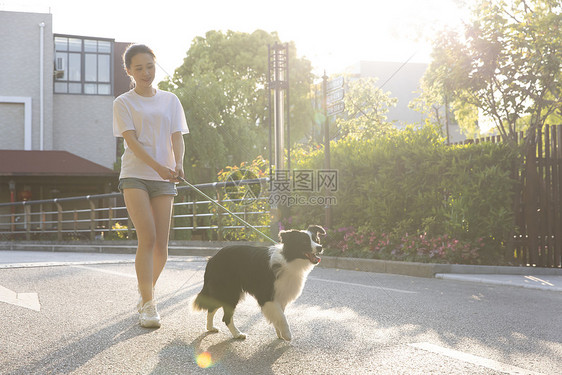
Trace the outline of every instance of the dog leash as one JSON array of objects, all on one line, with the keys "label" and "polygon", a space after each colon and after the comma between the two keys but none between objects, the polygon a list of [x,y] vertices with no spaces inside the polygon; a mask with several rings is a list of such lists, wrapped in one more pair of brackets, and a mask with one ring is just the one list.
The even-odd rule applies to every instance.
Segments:
[{"label": "dog leash", "polygon": [[253,230],[261,236],[275,244],[279,243],[274,240],[240,217],[232,212],[228,209],[210,197],[195,186],[187,181],[186,179],[180,176],[175,177],[187,185],[192,189],[207,199],[215,205],[225,211],[230,215],[237,219],[247,227]]}]

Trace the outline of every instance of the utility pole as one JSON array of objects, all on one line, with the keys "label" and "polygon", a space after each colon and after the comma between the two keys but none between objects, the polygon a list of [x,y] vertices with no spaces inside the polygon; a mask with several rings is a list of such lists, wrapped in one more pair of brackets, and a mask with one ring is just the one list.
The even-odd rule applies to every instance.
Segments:
[{"label": "utility pole", "polygon": [[[325,71],[324,72],[322,86],[322,103],[324,118],[324,150],[325,154],[324,163],[324,167],[327,173],[331,173],[330,136],[330,132],[329,128],[330,124],[330,116],[335,116],[344,111],[345,107],[344,101],[343,101],[345,93],[344,83],[344,76],[339,76],[329,81]],[[332,228],[332,208],[330,204],[326,204],[325,209],[325,215],[326,217],[325,224],[327,228]],[[331,188],[326,187],[325,196],[328,198]],[[325,202],[330,202],[327,198]]]},{"label": "utility pole", "polygon": [[[276,43],[272,46],[268,45],[268,82],[270,135],[269,139],[270,161],[270,189],[271,215],[271,232],[272,236],[276,237],[279,230],[279,224],[284,217],[287,206],[282,204],[281,193],[276,178],[280,172],[285,171],[285,140],[289,135],[289,82],[288,65],[289,61],[288,44],[280,44]],[[287,163],[287,168],[290,168],[290,158]],[[288,143],[286,149],[290,151]],[[288,138],[286,142],[291,142]]]},{"label": "utility pole", "polygon": [[[330,170],[330,136],[329,127],[328,104],[327,100],[328,86],[328,77],[324,70],[323,81],[323,99],[324,121],[324,156],[325,154],[324,163],[324,167],[326,170]],[[325,205],[325,225],[328,229],[332,227],[332,214],[331,205]],[[329,193],[326,191],[326,195]]]},{"label": "utility pole", "polygon": [[449,95],[445,94],[445,113],[446,131],[447,141],[447,145],[450,145],[449,123],[449,109],[448,96]]}]

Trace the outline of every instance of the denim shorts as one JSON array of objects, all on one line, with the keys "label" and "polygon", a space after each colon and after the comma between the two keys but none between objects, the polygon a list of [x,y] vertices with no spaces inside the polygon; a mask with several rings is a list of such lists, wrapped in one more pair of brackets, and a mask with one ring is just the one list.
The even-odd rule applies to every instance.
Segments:
[{"label": "denim shorts", "polygon": [[166,181],[160,181],[148,180],[136,178],[121,178],[118,187],[121,192],[125,189],[135,188],[144,190],[148,193],[150,198],[155,197],[161,195],[170,195],[177,196],[177,191],[176,184],[172,182]]}]

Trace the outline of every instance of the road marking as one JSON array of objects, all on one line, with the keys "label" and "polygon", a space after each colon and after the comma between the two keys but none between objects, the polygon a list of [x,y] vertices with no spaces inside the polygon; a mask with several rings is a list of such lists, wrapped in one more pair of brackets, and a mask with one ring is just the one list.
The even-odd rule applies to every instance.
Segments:
[{"label": "road marking", "polygon": [[[0,269],[7,269],[30,268],[53,267],[71,266],[80,265],[91,265],[114,264],[130,264],[135,262],[134,258],[129,260],[109,260],[87,261],[75,261],[53,262],[40,262],[18,263],[0,263]],[[206,262],[208,257],[200,256],[191,256],[187,257],[181,256],[169,256],[168,262],[185,263],[195,263]]]},{"label": "road marking", "polygon": [[530,280],[536,282],[540,283],[541,285],[545,285],[549,286],[554,287],[555,285],[551,283],[546,280],[544,280],[534,276],[525,276],[525,278]]},{"label": "road marking", "polygon": [[112,260],[104,261],[88,261],[66,262],[42,262],[22,263],[0,264],[0,269],[30,268],[53,267],[58,267],[80,265],[90,265],[113,264],[127,264],[134,263],[134,259],[130,260],[110,261]]},{"label": "road marking", "polygon": [[[534,276],[514,275],[481,274],[450,274],[436,273],[435,278],[447,280],[465,281],[477,283],[481,283],[493,285],[497,285],[535,289],[559,292],[562,292],[562,285],[557,285],[560,281],[554,281],[556,284],[554,284],[546,280]],[[550,275],[554,278],[558,278],[561,276],[554,275]]]},{"label": "road marking", "polygon": [[7,288],[0,286],[0,302],[2,302],[26,308],[36,311],[40,311],[40,305],[37,293],[17,293]]},{"label": "road marking", "polygon": [[310,280],[326,282],[333,283],[341,284],[345,285],[363,287],[373,289],[389,291],[410,294],[416,294],[417,292],[405,290],[390,288],[376,286],[354,283],[340,281],[330,280],[313,277],[309,277],[308,279]]},{"label": "road marking", "polygon": [[70,267],[76,268],[89,270],[108,274],[114,275],[131,278],[135,278],[136,280],[137,276],[135,274],[125,273],[114,271],[103,269],[101,268],[91,267],[80,265],[74,265]]},{"label": "road marking", "polygon": [[485,367],[495,371],[502,372],[511,375],[544,375],[544,374],[528,370],[489,359],[462,352],[442,347],[426,342],[416,343],[408,344],[409,346],[442,355],[469,363]]}]

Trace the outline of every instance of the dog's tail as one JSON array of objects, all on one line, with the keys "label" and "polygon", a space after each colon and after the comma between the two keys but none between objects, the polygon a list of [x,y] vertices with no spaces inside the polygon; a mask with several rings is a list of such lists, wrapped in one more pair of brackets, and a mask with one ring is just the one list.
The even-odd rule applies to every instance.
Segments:
[{"label": "dog's tail", "polygon": [[205,303],[203,302],[206,298],[207,297],[201,294],[203,293],[199,293],[193,301],[192,303],[192,307],[194,311],[208,310],[204,307]]},{"label": "dog's tail", "polygon": [[192,306],[193,310],[198,311],[206,310],[209,311],[213,311],[222,306],[222,304],[217,300],[213,298],[208,295],[208,291],[205,285],[201,291],[192,302]]}]

